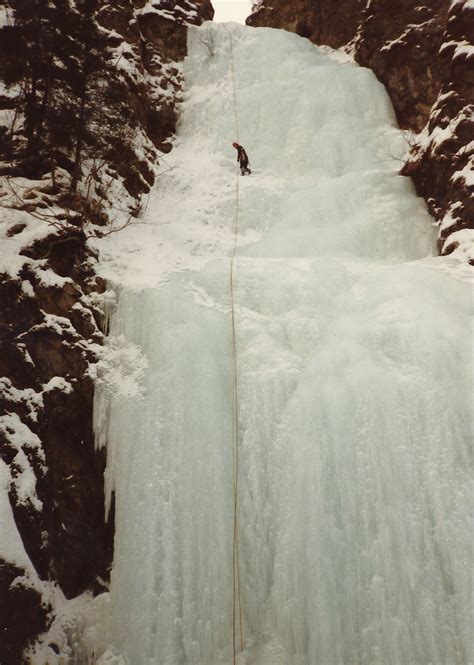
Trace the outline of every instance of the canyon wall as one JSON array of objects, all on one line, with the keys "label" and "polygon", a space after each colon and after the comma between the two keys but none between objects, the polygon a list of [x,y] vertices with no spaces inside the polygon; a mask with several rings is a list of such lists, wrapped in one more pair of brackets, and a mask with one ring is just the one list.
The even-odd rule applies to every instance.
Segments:
[{"label": "canyon wall", "polygon": [[[106,452],[95,449],[92,421],[94,383],[106,329],[107,300],[113,296],[95,272],[98,257],[87,241],[118,230],[123,219],[114,206],[118,200],[128,222],[139,216],[142,197],[151,188],[162,155],[171,149],[181,92],[181,62],[186,53],[187,27],[214,16],[210,0],[155,1],[139,0],[83,0],[49,3],[49,16],[43,3],[14,0],[0,2],[0,520],[0,664],[13,665],[30,662],[28,651],[41,633],[45,633],[61,612],[64,602],[83,594],[95,594],[107,588],[113,555],[114,513],[105,521],[103,479]],[[78,109],[78,122],[85,107],[91,109],[81,138],[82,159],[74,164],[78,141],[73,146],[60,125],[71,109]],[[86,46],[93,54],[94,60],[82,49],[72,59],[76,26],[86,14],[93,34]],[[96,62],[95,79],[85,79],[77,65],[82,53],[89,67]],[[87,80],[90,92],[81,107],[81,80]],[[44,645],[47,653],[58,654],[60,647],[53,642]],[[100,106],[90,96],[101,93]],[[35,116],[30,109],[36,100]]]}]

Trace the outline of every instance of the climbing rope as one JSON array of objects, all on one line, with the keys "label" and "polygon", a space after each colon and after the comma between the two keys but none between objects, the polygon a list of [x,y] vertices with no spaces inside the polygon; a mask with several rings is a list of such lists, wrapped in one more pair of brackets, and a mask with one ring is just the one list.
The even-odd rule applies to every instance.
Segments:
[{"label": "climbing rope", "polygon": [[[239,442],[238,425],[239,403],[237,359],[237,344],[234,288],[235,284],[235,263],[239,226],[239,213],[240,181],[238,171],[236,169],[236,187],[234,225],[234,240],[230,263],[229,274],[231,309],[232,341],[233,365],[232,369],[233,415],[232,440],[233,462],[233,601],[232,624],[233,665],[236,665],[237,653],[237,626],[239,627],[240,641],[240,651],[244,650],[240,574],[239,538],[238,529],[238,514],[239,504],[238,499],[239,477]],[[232,34],[226,27],[230,40],[230,58],[236,133],[237,143],[240,141],[235,69],[233,41]]]}]

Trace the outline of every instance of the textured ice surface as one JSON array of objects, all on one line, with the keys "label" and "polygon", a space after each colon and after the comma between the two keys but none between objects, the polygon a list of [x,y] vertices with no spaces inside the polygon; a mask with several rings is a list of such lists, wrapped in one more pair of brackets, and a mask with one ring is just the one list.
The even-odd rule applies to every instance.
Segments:
[{"label": "textured ice surface", "polygon": [[[238,663],[250,665],[464,665],[469,662],[470,609],[469,438],[471,431],[469,359],[469,284],[449,269],[449,259],[433,259],[430,219],[407,179],[396,176],[396,156],[403,147],[386,94],[371,72],[352,64],[338,64],[305,40],[281,31],[206,24],[190,31],[185,100],[176,148],[169,158],[175,172],[159,179],[144,227],[129,227],[111,241],[106,274],[122,287],[111,333],[140,348],[147,364],[141,396],[105,395],[96,413],[107,413],[109,451],[108,486],[116,488],[116,549],[108,616],[108,653],[122,654],[129,665],[215,665],[232,662],[232,376],[229,269],[235,206],[235,155],[230,143],[238,138],[248,151],[255,175],[240,179],[240,228],[235,283],[238,358],[240,477],[239,531],[245,648]],[[238,107],[239,137],[234,120],[229,33],[233,35]]]}]

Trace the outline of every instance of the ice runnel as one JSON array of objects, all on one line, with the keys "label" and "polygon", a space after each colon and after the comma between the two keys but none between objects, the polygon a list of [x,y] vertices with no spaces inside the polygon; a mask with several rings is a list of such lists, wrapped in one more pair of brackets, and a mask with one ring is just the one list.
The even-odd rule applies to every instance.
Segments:
[{"label": "ice runnel", "polygon": [[235,275],[238,358],[240,475],[239,532],[245,648],[238,661],[242,665],[464,665],[469,662],[470,609],[469,444],[472,421],[469,400],[469,286],[446,259],[433,258],[430,219],[407,178],[398,177],[394,158],[403,146],[386,93],[369,70],[335,61],[303,39],[282,31],[207,24],[190,31],[185,73],[186,92],[177,144],[170,158],[175,166],[172,179],[159,178],[146,232],[128,228],[113,242],[126,244],[130,254],[111,331],[140,348],[148,363],[141,398],[108,397],[108,437],[116,497],[116,548],[110,596],[108,654],[120,654],[128,665],[215,665],[232,662],[232,353],[229,311],[229,269],[235,200],[234,127],[229,30],[233,35],[240,137],[249,153],[255,174],[240,180],[240,227]]}]

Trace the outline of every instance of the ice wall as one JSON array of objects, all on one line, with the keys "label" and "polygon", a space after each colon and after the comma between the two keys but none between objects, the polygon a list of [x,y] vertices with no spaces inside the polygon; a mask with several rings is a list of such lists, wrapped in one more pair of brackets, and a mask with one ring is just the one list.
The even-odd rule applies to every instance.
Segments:
[{"label": "ice wall", "polygon": [[[230,318],[229,259],[233,241],[237,178],[231,141],[239,139],[249,151],[254,175],[239,180],[239,236],[235,275],[239,408],[239,533],[245,649],[237,662],[249,665],[445,665],[469,663],[470,620],[469,441],[472,422],[469,401],[469,285],[451,260],[433,258],[430,219],[407,179],[396,175],[402,142],[385,92],[369,70],[335,61],[305,40],[281,31],[207,24],[190,32],[185,74],[186,92],[176,149],[169,157],[173,175],[159,179],[144,226],[129,228],[109,241],[104,274],[122,286],[111,334],[139,347],[146,362],[141,396],[99,395],[98,413],[108,413],[109,479],[116,491],[116,550],[109,603],[107,655],[120,654],[128,665],[215,665],[232,662],[232,344]],[[233,42],[239,137],[235,125],[230,49]]]}]

